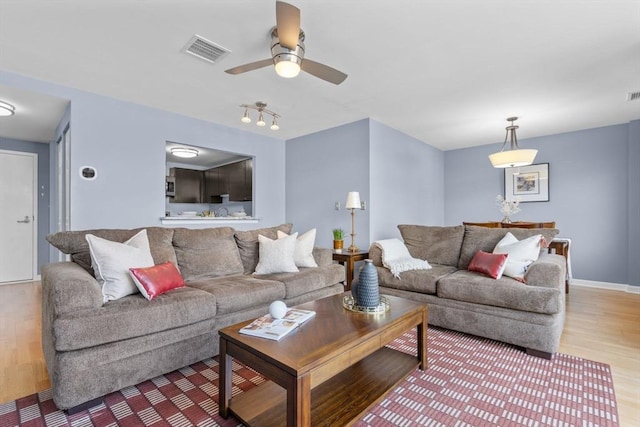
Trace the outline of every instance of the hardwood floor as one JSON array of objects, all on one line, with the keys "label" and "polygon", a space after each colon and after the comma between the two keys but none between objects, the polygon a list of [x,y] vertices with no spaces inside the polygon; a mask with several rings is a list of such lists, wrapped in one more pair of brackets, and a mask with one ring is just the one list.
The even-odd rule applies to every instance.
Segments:
[{"label": "hardwood floor", "polygon": [[[621,426],[640,426],[640,294],[635,294],[576,286],[572,286],[567,298],[567,313],[565,327],[560,346],[560,352],[609,364],[612,370]],[[41,289],[39,282],[0,286],[0,403],[2,403],[47,389],[50,385],[44,362],[40,339],[41,321],[40,301]]]}]

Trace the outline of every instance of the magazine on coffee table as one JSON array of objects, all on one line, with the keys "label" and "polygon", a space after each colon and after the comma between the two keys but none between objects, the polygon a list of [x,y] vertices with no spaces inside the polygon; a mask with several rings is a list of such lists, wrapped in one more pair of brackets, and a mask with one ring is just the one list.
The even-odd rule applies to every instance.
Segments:
[{"label": "magazine on coffee table", "polygon": [[269,314],[263,316],[258,318],[248,325],[238,331],[243,334],[265,338],[278,341],[315,315],[315,311],[304,310],[292,308],[287,310],[286,315],[280,319],[275,319]]}]

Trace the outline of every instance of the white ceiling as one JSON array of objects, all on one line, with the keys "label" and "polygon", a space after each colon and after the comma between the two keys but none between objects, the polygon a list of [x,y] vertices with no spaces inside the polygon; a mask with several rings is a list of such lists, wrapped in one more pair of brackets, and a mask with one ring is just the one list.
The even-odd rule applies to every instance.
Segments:
[{"label": "white ceiling", "polygon": [[[640,3],[636,0],[323,0],[290,0],[301,9],[301,25],[306,34],[306,57],[341,70],[350,76],[338,87],[303,73],[295,79],[281,79],[270,67],[235,76],[224,73],[227,68],[269,57],[269,30],[275,23],[275,1],[259,0],[0,0],[0,69],[279,138],[288,139],[369,117],[443,150],[503,142],[507,116],[519,116],[519,139],[628,122],[640,118],[640,102],[626,102],[626,94],[640,90]],[[269,108],[281,115],[279,132],[240,123],[243,111],[238,104],[266,101]],[[180,52],[194,33],[230,49],[232,53],[215,65]]]}]

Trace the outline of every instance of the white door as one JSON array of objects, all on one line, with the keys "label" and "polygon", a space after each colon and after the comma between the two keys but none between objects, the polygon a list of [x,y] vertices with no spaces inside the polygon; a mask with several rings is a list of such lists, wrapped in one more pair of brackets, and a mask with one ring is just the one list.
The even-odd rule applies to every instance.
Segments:
[{"label": "white door", "polygon": [[36,229],[35,225],[36,199],[35,195],[37,179],[37,154],[0,150],[0,283],[33,280],[34,274],[36,244],[35,243]]}]

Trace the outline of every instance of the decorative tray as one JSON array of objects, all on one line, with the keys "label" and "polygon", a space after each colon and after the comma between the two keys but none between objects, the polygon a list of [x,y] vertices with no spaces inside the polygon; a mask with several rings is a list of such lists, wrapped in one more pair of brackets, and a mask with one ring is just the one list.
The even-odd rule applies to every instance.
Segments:
[{"label": "decorative tray", "polygon": [[378,306],[374,307],[366,307],[357,305],[352,295],[344,295],[342,303],[343,307],[351,311],[361,313],[372,314],[383,313],[389,310],[390,306],[389,300],[384,296],[380,294],[380,302]]}]

